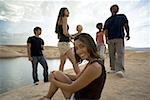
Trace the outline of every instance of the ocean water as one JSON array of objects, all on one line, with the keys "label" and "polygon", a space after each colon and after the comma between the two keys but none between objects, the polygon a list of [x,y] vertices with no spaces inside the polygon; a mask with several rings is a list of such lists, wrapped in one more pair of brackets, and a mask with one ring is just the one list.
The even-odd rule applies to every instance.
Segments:
[{"label": "ocean water", "polygon": [[[19,88],[23,86],[30,85],[28,84],[33,84],[32,73],[32,69],[31,62],[25,57],[21,57],[19,58],[4,59],[0,59],[0,94],[6,92],[10,90]],[[50,59],[52,60],[47,60],[48,65],[49,69],[49,74],[50,72],[50,71],[54,70],[58,70],[60,61],[59,59]],[[41,65],[39,63],[38,66],[38,74],[39,80],[43,80],[43,69]],[[68,59],[65,65],[65,69],[73,68],[72,67],[72,65],[70,61]]]}]

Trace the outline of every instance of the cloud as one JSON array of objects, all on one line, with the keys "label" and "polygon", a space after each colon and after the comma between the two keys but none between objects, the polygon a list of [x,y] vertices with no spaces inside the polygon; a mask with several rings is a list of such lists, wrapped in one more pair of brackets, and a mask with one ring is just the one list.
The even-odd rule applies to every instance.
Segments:
[{"label": "cloud", "polygon": [[[126,15],[129,21],[131,37],[131,40],[126,44],[131,45],[133,45],[133,41],[136,44],[137,39],[141,41],[149,41],[150,35],[148,34],[150,27],[149,21],[150,17],[149,2],[148,0],[98,0],[88,0],[90,1],[84,0],[22,0],[1,0],[0,3],[0,20],[13,22],[13,24],[7,26],[7,27],[8,28],[4,30],[9,30],[9,32],[13,32],[13,28],[15,32],[18,32],[22,30],[26,27],[27,31],[32,30],[32,28],[36,25],[38,25],[42,27],[44,32],[43,37],[47,40],[53,40],[57,37],[54,32],[55,28],[56,21],[58,14],[60,8],[64,6],[68,8],[70,12],[70,16],[68,19],[68,23],[70,27],[69,31],[72,34],[76,32],[75,29],[77,24],[79,24],[83,25],[84,32],[88,32],[89,33],[95,38],[95,34],[97,30],[95,26],[98,22],[100,22],[104,23],[105,21],[111,14],[109,9],[112,4],[118,4],[120,8],[118,13],[122,13]],[[48,39],[50,35],[51,39]],[[141,34],[145,34],[143,35],[141,37]],[[146,46],[149,42],[145,42],[147,43]],[[145,37],[149,37],[149,38],[145,38]],[[142,37],[141,39],[139,38]]]},{"label": "cloud", "polygon": [[0,2],[0,8],[1,6],[0,15],[1,17],[0,18],[3,18],[0,20],[8,20],[13,21],[15,22],[24,20],[31,21],[31,20],[34,21],[40,21],[41,19],[41,13],[40,4],[42,3],[38,2],[34,1],[35,2],[25,1],[21,1],[17,0],[19,1],[4,1]]},{"label": "cloud", "polygon": [[21,6],[15,5],[10,3],[2,2],[3,3],[0,2],[1,9],[0,12],[1,20],[10,20],[17,21],[21,19],[24,11],[23,12],[23,7]]}]

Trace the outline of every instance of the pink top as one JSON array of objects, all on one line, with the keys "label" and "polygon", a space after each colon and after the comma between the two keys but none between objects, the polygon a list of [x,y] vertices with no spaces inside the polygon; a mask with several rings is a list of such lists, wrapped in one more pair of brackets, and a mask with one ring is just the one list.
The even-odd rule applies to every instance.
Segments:
[{"label": "pink top", "polygon": [[97,32],[96,35],[96,40],[97,44],[104,44],[104,32],[102,30],[101,32]]}]

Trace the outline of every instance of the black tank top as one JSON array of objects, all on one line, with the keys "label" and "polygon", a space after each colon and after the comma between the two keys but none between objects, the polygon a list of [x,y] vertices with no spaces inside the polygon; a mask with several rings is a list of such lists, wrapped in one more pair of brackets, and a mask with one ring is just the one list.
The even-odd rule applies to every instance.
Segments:
[{"label": "black tank top", "polygon": [[[69,38],[70,37],[68,37],[63,34],[63,30],[62,25],[58,25],[58,31],[59,29],[58,34],[59,43],[60,42],[69,42],[70,41]],[[69,30],[69,26],[67,24],[67,30]]]},{"label": "black tank top", "polygon": [[102,73],[98,78],[93,81],[87,86],[80,90],[76,92],[74,98],[75,96],[75,100],[99,100],[101,96],[102,91],[105,83],[106,77],[106,73],[105,68],[101,61],[99,60],[94,60],[94,61],[89,64],[91,64],[95,62],[99,62],[97,63],[101,64],[102,68]]}]

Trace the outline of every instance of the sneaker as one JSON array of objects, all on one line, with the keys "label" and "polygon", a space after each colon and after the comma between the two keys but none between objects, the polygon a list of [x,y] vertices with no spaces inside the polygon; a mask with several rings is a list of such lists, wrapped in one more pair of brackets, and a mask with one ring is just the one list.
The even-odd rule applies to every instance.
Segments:
[{"label": "sneaker", "polygon": [[110,69],[107,73],[111,74],[115,73],[115,70]]},{"label": "sneaker", "polygon": [[116,75],[122,78],[124,77],[124,72],[122,71],[118,71],[117,70]]},{"label": "sneaker", "polygon": [[38,82],[34,82],[34,85],[38,85],[40,83]]}]

